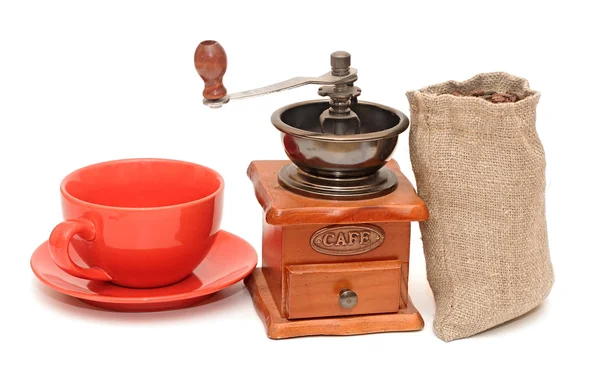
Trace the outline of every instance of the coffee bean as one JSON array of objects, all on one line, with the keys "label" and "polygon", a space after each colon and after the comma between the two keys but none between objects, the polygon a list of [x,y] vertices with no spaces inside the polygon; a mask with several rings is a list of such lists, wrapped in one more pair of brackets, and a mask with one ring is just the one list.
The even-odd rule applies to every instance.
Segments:
[{"label": "coffee bean", "polygon": [[491,98],[491,102],[495,103],[506,102],[508,99],[503,94],[499,93],[494,93]]}]

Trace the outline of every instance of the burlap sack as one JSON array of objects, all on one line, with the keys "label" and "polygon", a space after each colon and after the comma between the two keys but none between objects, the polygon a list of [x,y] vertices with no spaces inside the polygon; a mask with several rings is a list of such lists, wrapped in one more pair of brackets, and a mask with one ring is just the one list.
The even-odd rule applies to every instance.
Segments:
[{"label": "burlap sack", "polygon": [[[504,73],[479,74],[464,82],[451,81],[407,93],[411,110],[410,154],[418,192],[429,208],[430,218],[420,224],[426,261],[427,275],[436,303],[434,331],[444,342],[471,336],[524,314],[539,305],[547,296],[555,279],[549,253],[545,213],[545,153],[536,131],[536,108],[541,94],[530,89],[526,80]],[[525,98],[515,103],[492,103],[476,97],[458,97],[448,94],[456,90],[468,93],[478,90],[511,91]]]}]

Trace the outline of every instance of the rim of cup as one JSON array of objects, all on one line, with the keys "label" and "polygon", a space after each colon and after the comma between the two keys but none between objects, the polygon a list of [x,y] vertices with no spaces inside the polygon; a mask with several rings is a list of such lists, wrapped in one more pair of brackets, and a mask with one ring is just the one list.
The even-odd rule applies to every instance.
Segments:
[{"label": "rim of cup", "polygon": [[[71,202],[92,207],[99,209],[105,209],[127,211],[156,210],[161,210],[179,208],[200,203],[213,198],[224,190],[224,178],[215,170],[206,166],[192,162],[165,158],[126,158],[100,162],[88,165],[74,170],[64,177],[60,184],[60,190],[63,197]],[[123,207],[99,204],[83,200],[72,195],[66,189],[67,182],[78,173],[84,170],[89,169],[108,164],[128,163],[139,162],[159,162],[185,164],[196,167],[200,167],[214,174],[219,183],[219,187],[215,191],[204,197],[181,203],[163,206],[145,207]]]}]

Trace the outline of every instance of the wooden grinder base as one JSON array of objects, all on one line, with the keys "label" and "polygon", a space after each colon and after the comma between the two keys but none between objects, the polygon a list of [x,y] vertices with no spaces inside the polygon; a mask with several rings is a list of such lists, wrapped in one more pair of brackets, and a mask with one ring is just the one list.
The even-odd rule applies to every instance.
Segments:
[{"label": "wooden grinder base", "polygon": [[[423,319],[408,297],[408,281],[410,230],[410,222],[428,219],[428,210],[424,203],[416,194],[412,185],[400,171],[397,163],[392,160],[386,166],[398,176],[399,183],[395,191],[385,196],[354,201],[331,201],[301,196],[286,190],[277,183],[277,172],[290,161],[253,161],[247,171],[253,183],[256,196],[264,211],[262,257],[262,268],[257,268],[243,281],[251,295],[255,308],[265,325],[269,338],[276,339],[315,335],[348,335],[421,330],[424,325]],[[359,300],[350,307],[342,307],[348,290]]]},{"label": "wooden grinder base", "polygon": [[282,339],[295,337],[321,335],[353,335],[386,332],[415,331],[423,329],[424,323],[420,314],[409,299],[407,308],[401,309],[396,313],[392,313],[369,315],[333,317],[318,318],[312,319],[289,320],[281,316],[272,296],[262,272],[262,268],[256,268],[251,275],[246,278],[244,282],[251,296],[256,310],[264,324],[269,338],[274,339]]}]

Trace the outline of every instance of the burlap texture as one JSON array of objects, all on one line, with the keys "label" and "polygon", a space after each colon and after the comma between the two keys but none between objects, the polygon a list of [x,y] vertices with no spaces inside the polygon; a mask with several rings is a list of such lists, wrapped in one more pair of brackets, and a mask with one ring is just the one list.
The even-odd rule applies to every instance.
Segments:
[{"label": "burlap texture", "polygon": [[[468,337],[517,317],[535,308],[547,297],[555,279],[549,253],[545,212],[545,154],[536,130],[536,108],[541,94],[530,89],[527,81],[506,73],[485,73],[463,82],[451,81],[407,93],[410,104],[411,124],[409,137],[410,155],[419,194],[429,208],[430,218],[420,224],[426,261],[427,275],[436,303],[434,330],[437,336],[445,341]],[[525,98],[515,103],[491,103],[477,97],[457,97],[448,93],[456,90],[468,93],[478,90],[511,91]]]}]

